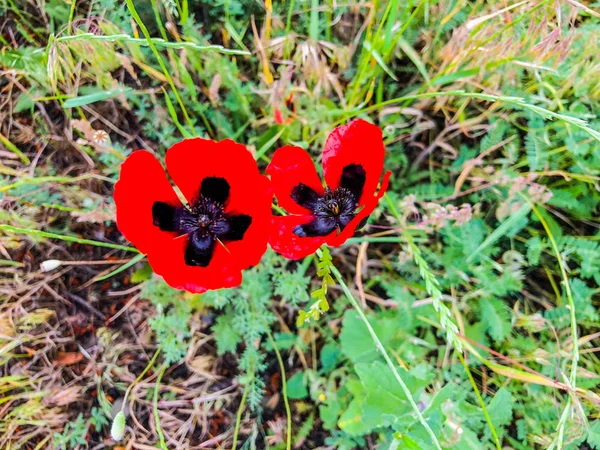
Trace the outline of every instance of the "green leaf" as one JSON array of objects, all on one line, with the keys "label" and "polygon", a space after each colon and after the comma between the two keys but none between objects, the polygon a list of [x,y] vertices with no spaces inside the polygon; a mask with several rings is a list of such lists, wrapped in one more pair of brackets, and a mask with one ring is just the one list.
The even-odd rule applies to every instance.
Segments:
[{"label": "green leaf", "polygon": [[335,429],[340,413],[340,401],[338,396],[334,393],[335,394],[329,395],[325,403],[319,406],[319,415],[323,423],[323,428],[327,430]]},{"label": "green leaf", "polygon": [[309,393],[305,385],[304,377],[304,373],[301,371],[299,371],[287,380],[287,394],[290,399],[296,400],[303,399],[307,397]]},{"label": "green leaf", "polygon": [[107,274],[102,276],[95,279],[96,281],[100,281],[105,280],[112,277],[134,265],[146,257],[146,255],[142,254],[138,254],[129,261],[116,269]]},{"label": "green leaf", "polygon": [[493,398],[489,403],[487,407],[492,423],[498,426],[502,426],[510,424],[512,420],[513,410],[513,400],[509,391],[505,387],[498,390]]},{"label": "green leaf", "polygon": [[[407,398],[394,376],[384,363],[376,361],[370,364],[364,363],[356,364],[355,368],[364,389],[351,403],[340,419],[339,426],[345,431],[351,434],[359,432],[366,433],[381,427],[399,424],[401,431],[407,431],[417,420],[413,413]],[[402,368],[397,369],[405,382],[413,398],[418,399],[422,393],[423,389],[429,384],[432,375],[424,365],[416,367],[409,372]]]},{"label": "green leaf", "polygon": [[596,420],[590,424],[590,426],[586,442],[595,450],[600,450],[600,420]]},{"label": "green leaf", "polygon": [[[380,358],[379,354],[374,348],[372,340],[366,325],[360,319],[355,312],[348,310],[344,315],[340,337],[341,351],[354,363],[362,363],[375,361]],[[380,340],[384,346],[390,342],[397,329],[397,319],[393,320],[387,319],[376,319],[371,315],[368,319]]]},{"label": "green leaf", "polygon": [[211,328],[215,335],[215,340],[217,344],[218,354],[222,355],[228,352],[235,353],[237,346],[241,340],[241,337],[234,325],[234,316],[231,314],[221,314],[216,320],[216,324]]},{"label": "green leaf", "polygon": [[360,436],[369,433],[374,428],[363,420],[363,416],[362,405],[363,399],[359,397],[352,400],[347,408],[339,418],[338,425],[340,429],[352,436]]},{"label": "green leaf", "polygon": [[487,326],[487,330],[489,334],[495,342],[501,342],[507,337],[511,330],[508,311],[502,301],[495,299],[482,298],[479,302],[481,318],[481,322]]},{"label": "green leaf", "polygon": [[512,214],[509,218],[500,224],[485,240],[467,259],[467,262],[471,262],[481,251],[494,243],[504,236],[509,235],[514,235],[516,227],[522,228],[523,220],[528,216],[531,211],[531,206],[528,204],[523,204],[516,213]]},{"label": "green leaf", "polygon": [[544,244],[539,236],[535,236],[527,241],[526,245],[527,247],[527,254],[526,252],[528,262],[532,266],[537,266],[540,260],[541,254],[544,248]]},{"label": "green leaf", "polygon": [[338,362],[340,357],[341,352],[338,345],[330,343],[327,344],[322,347],[320,355],[321,367],[323,372],[327,373],[334,369]]},{"label": "green leaf", "polygon": [[547,164],[548,158],[548,150],[546,145],[542,139],[530,130],[525,139],[526,145],[527,161],[532,171],[541,170]]},{"label": "green leaf", "polygon": [[148,264],[146,263],[139,269],[134,272],[131,277],[131,282],[134,283],[140,283],[144,281],[146,281],[150,279],[153,273],[152,267]]}]

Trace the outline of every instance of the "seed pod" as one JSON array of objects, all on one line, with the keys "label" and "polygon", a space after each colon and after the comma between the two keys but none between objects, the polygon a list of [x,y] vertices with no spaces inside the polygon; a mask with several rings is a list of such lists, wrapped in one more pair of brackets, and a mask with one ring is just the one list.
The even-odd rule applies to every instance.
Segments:
[{"label": "seed pod", "polygon": [[62,263],[62,261],[54,259],[50,259],[52,260],[46,260],[41,263],[40,264],[40,270],[43,272],[48,272],[53,270],[59,267]]},{"label": "seed pod", "polygon": [[117,442],[121,441],[124,437],[125,433],[125,426],[126,424],[124,411],[120,410],[113,420],[111,428],[111,438]]}]

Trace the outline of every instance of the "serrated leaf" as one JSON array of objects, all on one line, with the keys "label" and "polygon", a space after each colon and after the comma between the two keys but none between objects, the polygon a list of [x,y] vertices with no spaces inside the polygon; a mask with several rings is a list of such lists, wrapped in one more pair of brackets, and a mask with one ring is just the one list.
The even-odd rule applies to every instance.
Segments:
[{"label": "serrated leaf", "polygon": [[542,251],[544,247],[541,239],[539,236],[535,236],[527,241],[526,245],[527,247],[527,252],[526,254],[529,265],[533,266],[537,266],[539,263]]},{"label": "serrated leaf", "polygon": [[[349,310],[344,315],[340,337],[340,343],[342,352],[354,363],[360,363],[371,362],[380,358],[380,354],[375,349],[372,339],[366,326],[354,311]],[[370,316],[368,319],[383,345],[386,346],[391,340],[397,330],[397,326],[394,320],[385,319],[381,320]]]},{"label": "serrated leaf", "polygon": [[215,335],[215,339],[217,346],[218,354],[222,355],[228,352],[235,353],[237,346],[241,340],[241,337],[234,325],[234,317],[230,314],[224,314],[217,317],[215,325],[211,328]]},{"label": "serrated leaf", "polygon": [[502,426],[510,424],[512,420],[513,408],[513,401],[512,396],[506,388],[502,388],[497,391],[495,395],[489,403],[487,409],[493,424],[497,426]]},{"label": "serrated leaf", "polygon": [[[386,364],[378,361],[369,364],[365,363],[356,364],[355,368],[361,382],[363,389],[342,416],[339,425],[344,431],[351,433],[360,430],[363,434],[380,427],[396,424],[404,431],[409,430],[416,420],[410,404],[405,394],[395,377]],[[423,366],[418,366],[409,372],[402,368],[396,368],[409,390],[412,397],[418,399],[424,389],[429,383],[432,376]],[[356,401],[364,395],[364,399],[357,406]]]},{"label": "serrated leaf", "polygon": [[510,325],[508,312],[507,312],[503,303],[495,299],[481,298],[479,306],[480,306],[481,322],[487,326],[487,330],[489,334],[495,342],[501,342],[507,337],[510,331]]},{"label": "serrated leaf", "polygon": [[590,425],[586,442],[595,450],[600,450],[600,420],[595,420],[594,422],[590,423]]}]

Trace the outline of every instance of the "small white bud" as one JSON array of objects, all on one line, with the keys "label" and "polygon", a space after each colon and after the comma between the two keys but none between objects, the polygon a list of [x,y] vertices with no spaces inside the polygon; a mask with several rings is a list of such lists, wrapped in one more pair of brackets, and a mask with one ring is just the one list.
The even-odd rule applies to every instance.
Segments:
[{"label": "small white bud", "polygon": [[113,420],[111,428],[111,437],[114,441],[119,442],[124,438],[125,432],[125,415],[123,411],[119,411]]},{"label": "small white bud", "polygon": [[43,261],[40,265],[40,270],[43,272],[48,272],[53,270],[59,267],[62,263],[62,261],[53,259],[51,260],[47,260]]}]

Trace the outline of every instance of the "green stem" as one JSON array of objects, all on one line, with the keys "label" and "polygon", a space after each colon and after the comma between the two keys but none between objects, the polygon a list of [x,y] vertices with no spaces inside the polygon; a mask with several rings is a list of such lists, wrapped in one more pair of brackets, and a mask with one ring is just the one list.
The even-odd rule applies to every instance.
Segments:
[{"label": "green stem", "polygon": [[[251,56],[250,52],[243,50],[227,49],[220,45],[199,45],[194,42],[187,41],[179,42],[168,42],[161,38],[151,38],[150,40],[143,38],[135,38],[125,34],[103,35],[95,35],[91,33],[82,33],[70,36],[64,35],[56,38],[55,42],[79,40],[85,40],[115,42],[124,42],[136,44],[142,46],[149,46],[150,41],[157,47],[180,49],[186,49],[202,51],[216,51],[223,54],[240,55]],[[64,95],[56,99],[60,100],[63,98],[69,98],[72,96]],[[53,98],[44,97],[35,100],[41,101],[44,99],[50,100]]]},{"label": "green stem", "polygon": [[71,5],[67,27],[67,34],[71,34],[71,26],[73,22],[75,13],[77,0],[71,0]]},{"label": "green stem", "polygon": [[[530,206],[542,225],[548,237],[559,266],[567,299],[570,319],[572,346],[572,355],[571,368],[569,376],[569,383],[573,393],[576,389],[576,381],[579,356],[577,324],[576,311],[575,304],[565,266],[556,241],[550,228],[544,217],[530,199],[523,195],[521,195]],[[558,449],[563,449],[564,430],[571,406],[571,398],[568,397],[565,407],[561,415],[557,429],[557,435],[548,450],[553,449],[556,444]]]},{"label": "green stem", "polygon": [[[434,308],[439,318],[440,323],[446,334],[446,339],[448,343],[452,344],[457,351],[462,351],[462,344],[457,336],[458,328],[454,322],[450,311],[443,301],[443,295],[440,289],[439,281],[429,268],[428,263],[422,255],[420,249],[416,244],[412,236],[406,229],[400,232],[404,240],[413,254],[413,259],[419,270],[421,277],[425,282],[425,289],[432,298]],[[399,223],[403,223],[396,206],[387,193],[384,196],[393,215]]]},{"label": "green stem", "polygon": [[154,416],[156,429],[159,436],[160,441],[160,445],[163,450],[168,450],[162,429],[160,423],[160,418],[158,412],[158,395],[161,381],[164,374],[168,366],[163,365],[158,375],[157,379],[154,393],[153,398],[153,414]]},{"label": "green stem", "polygon": [[284,43],[284,59],[289,59],[290,55],[291,48],[291,44],[289,42],[290,37],[291,23],[295,5],[295,0],[290,0],[290,3],[288,7],[288,13],[286,22],[285,33],[286,37]]},{"label": "green stem", "polygon": [[[236,422],[235,426],[233,439],[232,450],[236,450],[237,448],[238,437],[240,429],[242,416],[244,407],[247,399],[248,392],[250,388],[250,385],[244,389],[243,395],[236,415]],[[254,374],[251,374],[250,379],[254,380]]]},{"label": "green stem", "polygon": [[498,436],[487,409],[484,401],[481,395],[476,383],[468,366],[461,352],[456,352],[461,362],[470,381],[480,405],[484,413],[487,422],[490,429],[495,442],[496,448],[500,450],[502,449]]},{"label": "green stem", "polygon": [[282,384],[282,392],[286,411],[287,419],[287,431],[286,450],[291,450],[292,438],[292,433],[291,412],[287,392],[287,385],[286,374],[284,366],[283,360],[279,351],[276,346],[275,342],[271,333],[269,329],[267,329],[267,334],[275,352],[280,367]]},{"label": "green stem", "polygon": [[168,37],[160,16],[160,12],[158,8],[157,0],[152,0],[151,3],[157,25],[158,25],[159,31],[162,37],[165,41],[168,41]]},{"label": "green stem", "polygon": [[[371,337],[375,343],[378,351],[380,352],[394,376],[407,398],[419,421],[429,435],[434,445],[437,450],[442,450],[439,442],[435,434],[426,421],[414,400],[410,391],[406,384],[403,380],[392,360],[376,333],[372,327],[363,311],[350,291],[341,274],[335,266],[331,266],[331,271],[348,299],[367,328]],[[321,252],[319,249],[316,253],[320,256]]]}]

